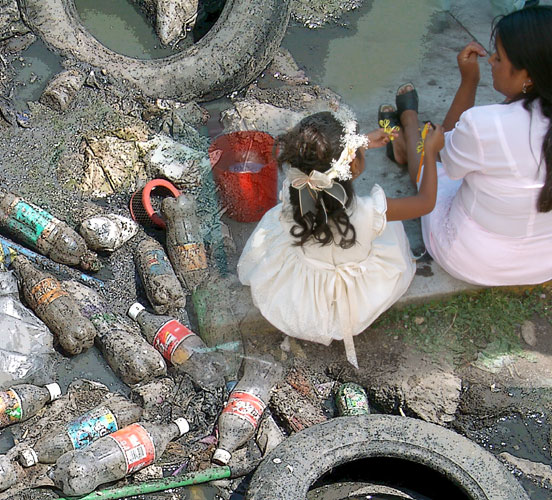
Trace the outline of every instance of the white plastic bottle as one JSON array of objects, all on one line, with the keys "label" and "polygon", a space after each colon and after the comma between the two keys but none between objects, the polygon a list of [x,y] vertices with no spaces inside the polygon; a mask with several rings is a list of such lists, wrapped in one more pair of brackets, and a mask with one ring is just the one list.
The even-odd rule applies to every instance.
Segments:
[{"label": "white plastic bottle", "polygon": [[58,459],[55,466],[50,472],[50,476],[56,486],[62,490],[65,495],[72,496],[78,496],[88,494],[102,484],[118,480],[151,464],[162,455],[169,442],[183,435],[189,431],[189,425],[185,418],[180,418],[168,424],[156,424],[144,422],[135,423],[107,436],[101,438],[86,448],[67,452]]},{"label": "white plastic bottle", "polygon": [[51,432],[41,437],[32,448],[25,448],[20,451],[19,460],[23,466],[29,467],[39,462],[44,463],[55,463],[60,456],[69,451],[86,447],[98,439],[138,421],[142,415],[142,408],[119,394],[111,394],[105,402],[80,416],[61,428],[58,432]]},{"label": "white plastic bottle", "polygon": [[140,325],[142,332],[148,341],[169,361],[174,365],[176,369],[189,374],[196,383],[203,387],[222,387],[224,383],[223,361],[220,354],[209,349],[200,338],[187,327],[171,316],[155,315],[149,312],[139,303],[135,303],[128,309],[128,315]]},{"label": "white plastic bottle", "polygon": [[265,356],[256,358],[246,358],[244,365],[244,372],[242,377],[231,393],[229,399],[218,420],[219,442],[212,459],[212,461],[220,465],[225,465],[229,462],[232,452],[247,442],[254,435],[261,417],[268,402],[271,389],[280,379],[283,373],[282,366],[269,357]]},{"label": "white plastic bottle", "polygon": [[0,428],[24,421],[37,414],[48,403],[57,399],[61,396],[61,388],[56,382],[42,387],[29,384],[22,384],[14,386],[5,391],[0,392]]}]

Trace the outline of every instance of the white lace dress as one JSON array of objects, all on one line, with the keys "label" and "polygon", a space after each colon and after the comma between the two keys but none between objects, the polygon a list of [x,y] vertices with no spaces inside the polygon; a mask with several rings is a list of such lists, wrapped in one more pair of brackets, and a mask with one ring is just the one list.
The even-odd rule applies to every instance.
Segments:
[{"label": "white lace dress", "polygon": [[386,222],[386,198],[382,188],[376,184],[368,197],[356,197],[350,208],[350,219],[356,230],[357,243],[351,248],[343,249],[334,244],[324,246],[310,241],[301,247],[292,245],[296,240],[289,232],[294,223],[288,202],[280,203],[265,214],[247,242],[238,263],[238,274],[241,282],[251,287],[253,301],[265,318],[278,329],[290,336],[327,345],[333,340],[343,340],[348,359],[354,366],[358,366],[352,337],[362,332],[406,291],[415,273],[415,263],[401,222]]}]

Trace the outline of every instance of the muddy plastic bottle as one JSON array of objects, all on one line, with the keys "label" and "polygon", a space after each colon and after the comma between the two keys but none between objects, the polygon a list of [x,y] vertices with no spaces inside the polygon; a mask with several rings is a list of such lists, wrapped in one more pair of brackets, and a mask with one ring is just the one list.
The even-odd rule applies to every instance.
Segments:
[{"label": "muddy plastic bottle", "polygon": [[162,211],[166,221],[166,244],[169,258],[175,272],[187,293],[191,293],[207,276],[208,268],[207,256],[201,236],[200,223],[196,213],[196,206],[195,199],[191,196],[182,194],[176,198],[168,197],[162,201]]},{"label": "muddy plastic bottle", "polygon": [[18,256],[12,264],[21,283],[21,288],[26,301],[36,314],[48,327],[57,338],[64,352],[70,355],[75,355],[93,346],[96,331],[92,323],[82,315],[77,304],[69,294],[62,289],[61,283],[50,274],[35,268],[24,256]]},{"label": "muddy plastic bottle", "polygon": [[339,416],[349,416],[370,414],[370,411],[368,399],[366,392],[363,387],[355,383],[349,382],[341,385],[336,393],[335,400],[338,413]]},{"label": "muddy plastic bottle", "polygon": [[62,490],[65,495],[72,496],[84,495],[94,490],[99,485],[121,479],[151,464],[162,455],[168,443],[188,432],[189,428],[188,422],[182,417],[169,424],[156,424],[144,422],[135,423],[100,439],[85,448],[67,452],[59,458],[50,475],[55,485]]},{"label": "muddy plastic bottle", "polygon": [[165,375],[167,369],[165,361],[160,353],[150,345],[125,317],[112,311],[104,299],[93,289],[73,280],[63,282],[63,287],[76,301],[83,315],[91,321],[97,332],[96,342],[100,349],[104,358],[111,368],[124,383],[131,385]]},{"label": "muddy plastic bottle", "polygon": [[74,266],[78,265],[84,270],[98,271],[101,265],[95,253],[89,250],[84,239],[66,223],[56,218],[46,211],[35,205],[26,201],[12,193],[0,188],[0,227],[44,255],[59,263]]},{"label": "muddy plastic bottle", "polygon": [[283,371],[281,366],[268,356],[263,356],[256,358],[246,358],[244,362],[244,372],[242,377],[231,393],[227,402],[218,420],[219,442],[212,459],[212,461],[220,465],[225,465],[229,462],[232,452],[244,444],[253,437],[268,401],[271,389],[282,377]]},{"label": "muddy plastic bottle", "polygon": [[148,341],[179,371],[187,373],[200,386],[209,388],[220,387],[224,386],[223,369],[223,362],[220,354],[206,347],[201,338],[180,322],[171,316],[157,315],[149,313],[140,303],[135,303],[128,309],[128,315],[140,325],[142,332]]},{"label": "muddy plastic bottle", "polygon": [[39,439],[32,448],[25,448],[20,451],[19,460],[23,466],[29,467],[39,462],[54,464],[60,456],[69,451],[86,447],[98,439],[114,432],[140,420],[142,413],[141,407],[118,394],[112,394],[105,402],[67,424],[57,433],[50,432]]},{"label": "muddy plastic bottle", "polygon": [[143,284],[149,301],[157,314],[167,314],[180,308],[184,308],[186,304],[186,297],[183,289],[161,244],[154,239],[147,237],[141,241],[136,248],[134,256],[135,264]]},{"label": "muddy plastic bottle", "polygon": [[62,396],[60,387],[56,382],[42,387],[29,384],[22,384],[14,386],[5,391],[0,392],[0,428],[25,421],[35,415],[50,402]]}]

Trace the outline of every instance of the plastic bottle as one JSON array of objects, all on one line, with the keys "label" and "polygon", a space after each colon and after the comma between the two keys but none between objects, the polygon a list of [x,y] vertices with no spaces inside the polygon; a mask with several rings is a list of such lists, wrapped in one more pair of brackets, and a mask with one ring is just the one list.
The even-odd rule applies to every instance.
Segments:
[{"label": "plastic bottle", "polygon": [[96,255],[88,249],[84,239],[66,223],[56,218],[46,211],[35,205],[26,201],[12,193],[0,188],[0,227],[4,229],[39,252],[49,257],[56,262],[69,265],[78,265],[84,270],[98,271],[101,265]]},{"label": "plastic bottle", "polygon": [[141,241],[137,246],[134,255],[135,264],[145,289],[148,298],[154,310],[158,314],[166,314],[177,309],[186,307],[186,297],[181,285],[161,244],[154,239],[147,237]]},{"label": "plastic bottle", "polygon": [[32,448],[25,448],[20,451],[19,460],[23,466],[29,467],[39,462],[44,463],[55,463],[60,456],[69,451],[86,447],[98,439],[140,420],[142,413],[141,407],[118,394],[113,394],[103,403],[75,419],[66,425],[58,432],[50,432],[39,439]]},{"label": "plastic bottle", "polygon": [[51,275],[34,267],[25,257],[19,256],[13,261],[13,266],[22,284],[21,288],[26,301],[36,314],[48,327],[57,338],[64,352],[70,355],[76,355],[92,346],[96,335],[96,331],[92,323],[82,315],[77,304],[69,294],[63,290],[60,282]]},{"label": "plastic bottle", "polygon": [[166,375],[167,366],[161,354],[148,343],[125,317],[112,311],[106,302],[95,290],[73,280],[63,282],[63,288],[74,298],[80,309],[81,313],[91,321],[97,332],[96,342],[102,353],[104,358],[111,368],[124,383],[131,385],[157,377]]},{"label": "plastic bottle", "polygon": [[169,257],[175,272],[187,293],[191,293],[207,276],[208,263],[205,248],[200,233],[200,223],[196,213],[196,206],[195,199],[188,195],[182,194],[176,198],[168,197],[163,200],[161,208],[166,221],[166,244]]},{"label": "plastic bottle", "polygon": [[14,386],[5,391],[0,392],[0,428],[25,421],[35,415],[48,403],[62,396],[60,387],[56,382],[42,387],[29,384],[22,384]]},{"label": "plastic bottle", "polygon": [[137,223],[130,219],[117,214],[108,214],[101,216],[91,217],[81,222],[79,232],[90,249],[97,251],[113,252],[137,234],[139,227]]},{"label": "plastic bottle", "polygon": [[266,356],[257,358],[246,358],[244,362],[244,372],[242,377],[231,393],[227,402],[218,420],[219,442],[212,459],[216,464],[225,465],[229,462],[232,452],[247,442],[254,435],[269,398],[271,388],[275,385],[282,376],[283,371],[281,365]]},{"label": "plastic bottle", "polygon": [[206,347],[201,338],[180,322],[171,316],[157,315],[149,313],[140,303],[135,303],[128,309],[128,315],[140,325],[142,332],[148,341],[170,362],[174,365],[177,370],[189,374],[196,383],[203,387],[220,387],[224,386],[223,369],[223,363],[220,354]]},{"label": "plastic bottle", "polygon": [[188,422],[182,417],[169,424],[156,424],[144,422],[135,423],[100,439],[85,448],[67,452],[59,458],[50,475],[55,485],[62,490],[65,495],[72,496],[84,495],[94,490],[99,485],[121,479],[151,464],[162,455],[168,443],[188,432],[189,428]]},{"label": "plastic bottle", "polygon": [[339,416],[349,416],[370,414],[370,410],[367,395],[363,387],[355,383],[349,382],[351,383],[345,383],[340,386],[335,397],[336,404]]}]

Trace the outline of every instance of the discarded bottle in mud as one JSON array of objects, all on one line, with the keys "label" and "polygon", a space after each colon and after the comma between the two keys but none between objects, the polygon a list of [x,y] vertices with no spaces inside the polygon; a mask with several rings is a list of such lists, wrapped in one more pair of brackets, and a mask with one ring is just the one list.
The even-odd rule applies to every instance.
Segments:
[{"label": "discarded bottle in mud", "polygon": [[66,223],[56,218],[48,212],[33,204],[26,201],[12,193],[0,188],[0,227],[44,255],[59,263],[74,266],[78,265],[84,270],[98,271],[101,265],[95,253],[89,250],[84,239]]},{"label": "discarded bottle in mud", "polygon": [[79,229],[80,234],[84,239],[88,247],[96,251],[113,252],[137,234],[139,226],[133,220],[118,214],[107,214],[102,216],[91,217],[81,222]]},{"label": "discarded bottle in mud", "polygon": [[23,466],[29,467],[39,462],[53,464],[65,453],[72,450],[84,448],[88,446],[98,439],[114,432],[140,420],[142,413],[141,407],[118,394],[114,394],[107,398],[105,402],[80,416],[66,425],[58,432],[52,432],[40,438],[32,448],[25,448],[20,451],[19,460]]},{"label": "discarded bottle in mud", "polygon": [[128,315],[140,325],[142,332],[148,341],[179,371],[187,373],[200,386],[210,388],[224,386],[224,381],[222,370],[223,365],[220,354],[206,347],[201,338],[194,333],[187,327],[176,319],[170,316],[150,314],[140,303],[135,303],[128,309]]},{"label": "discarded bottle in mud", "polygon": [[84,495],[94,490],[99,485],[121,479],[151,464],[162,455],[168,443],[188,432],[189,428],[188,422],[182,417],[168,424],[156,424],[145,422],[134,423],[114,433],[99,439],[86,448],[70,451],[61,456],[52,470],[50,476],[56,486],[62,490],[65,495],[76,496]]},{"label": "discarded bottle in mud", "polygon": [[95,290],[73,280],[63,282],[63,288],[72,296],[79,306],[81,313],[91,321],[97,332],[96,342],[105,360],[121,380],[129,385],[152,379],[166,374],[166,364],[161,354],[143,338],[126,317],[112,311],[106,301]]},{"label": "discarded bottle in mud", "polygon": [[370,411],[367,394],[363,387],[355,383],[350,382],[342,384],[336,393],[335,400],[339,416],[346,416],[365,415],[370,414]]},{"label": "discarded bottle in mud", "polygon": [[147,237],[141,241],[136,248],[134,256],[135,264],[145,289],[148,298],[154,310],[158,314],[166,314],[177,309],[186,307],[186,297],[183,289],[161,244],[154,239]]},{"label": "discarded bottle in mud", "polygon": [[229,461],[233,452],[253,437],[268,402],[271,389],[281,379],[283,371],[281,365],[266,355],[258,358],[246,358],[244,362],[244,372],[242,377],[231,393],[227,402],[218,420],[219,443],[211,460],[220,465],[226,465]]},{"label": "discarded bottle in mud", "polygon": [[0,455],[0,492],[4,491],[17,483],[17,474],[16,470],[15,465],[8,457],[4,455]]},{"label": "discarded bottle in mud", "polygon": [[35,415],[50,402],[62,396],[60,387],[56,382],[42,387],[29,384],[20,384],[12,387],[5,391],[0,392],[0,428],[25,421]]},{"label": "discarded bottle in mud", "polygon": [[63,290],[60,282],[50,274],[35,268],[24,256],[17,256],[12,265],[21,282],[21,288],[26,301],[36,314],[48,327],[57,338],[64,352],[70,355],[75,355],[93,346],[96,331],[92,323],[82,315],[77,304],[69,294]]},{"label": "discarded bottle in mud", "polygon": [[196,205],[195,200],[191,195],[182,194],[176,198],[168,197],[162,201],[162,211],[166,221],[166,244],[169,258],[175,272],[187,293],[191,293],[207,276],[208,263],[205,248],[201,236],[200,223],[196,213]]}]

